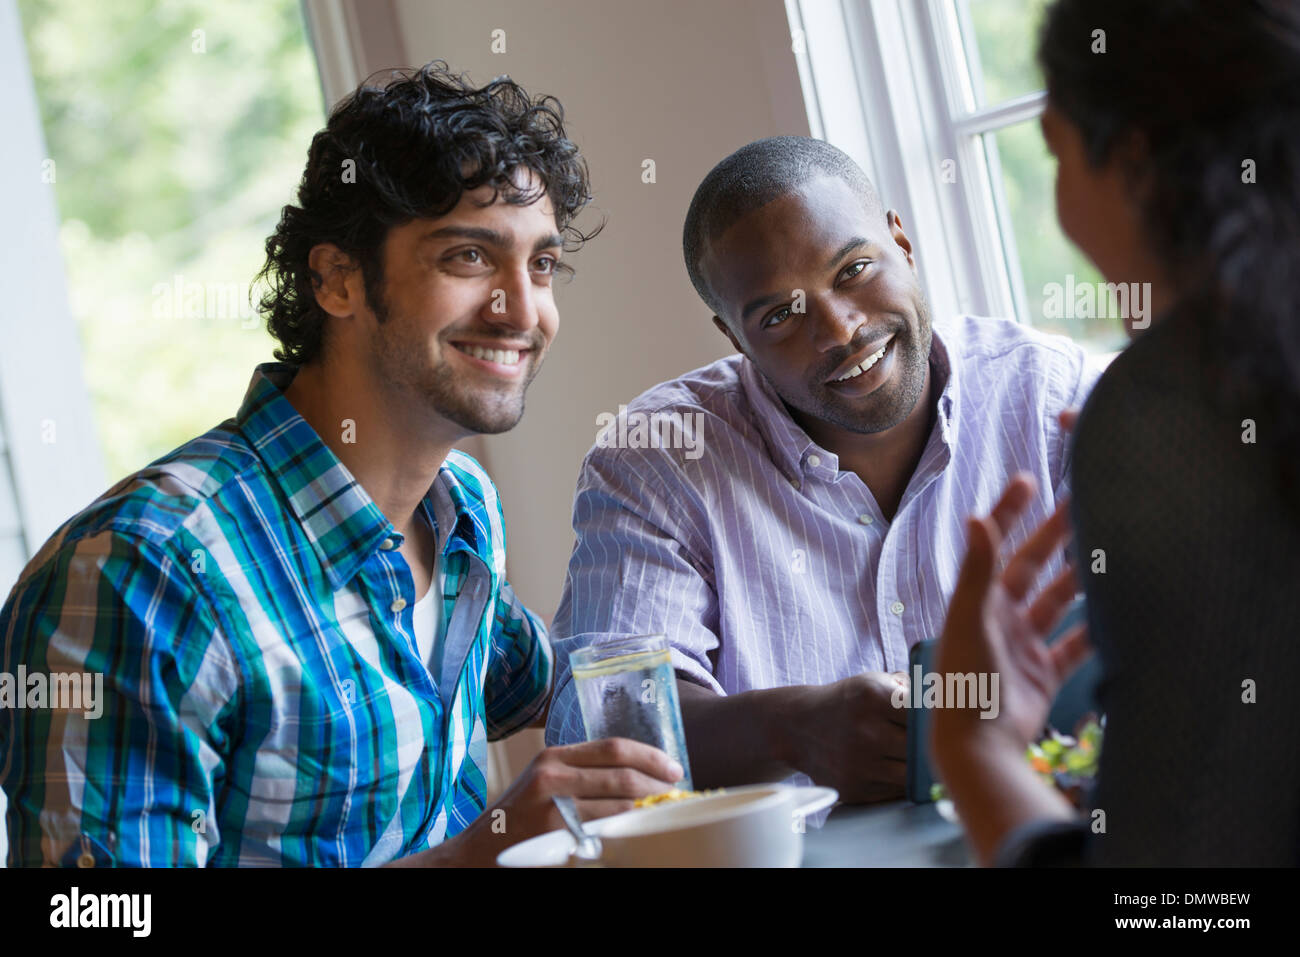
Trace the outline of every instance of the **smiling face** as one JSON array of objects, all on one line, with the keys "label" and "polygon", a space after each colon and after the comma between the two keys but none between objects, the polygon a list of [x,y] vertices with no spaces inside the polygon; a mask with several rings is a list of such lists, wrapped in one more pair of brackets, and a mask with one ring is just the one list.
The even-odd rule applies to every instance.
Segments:
[{"label": "smiling face", "polygon": [[881,433],[898,425],[912,412],[925,390],[931,342],[930,314],[917,279],[911,246],[895,213],[883,216],[837,177],[820,176],[741,218],[707,246],[700,267],[722,313],[715,321],[737,348],[759,368],[792,411],[856,433]]},{"label": "smiling face", "polygon": [[551,286],[563,247],[551,205],[545,194],[528,206],[509,205],[501,198],[483,207],[493,196],[488,185],[465,194],[455,208],[442,218],[416,220],[389,231],[383,250],[383,302],[364,318],[364,342],[359,345],[372,382],[402,402],[417,402],[469,433],[499,433],[511,429],[522,418],[526,388],[536,375],[560,324]]}]

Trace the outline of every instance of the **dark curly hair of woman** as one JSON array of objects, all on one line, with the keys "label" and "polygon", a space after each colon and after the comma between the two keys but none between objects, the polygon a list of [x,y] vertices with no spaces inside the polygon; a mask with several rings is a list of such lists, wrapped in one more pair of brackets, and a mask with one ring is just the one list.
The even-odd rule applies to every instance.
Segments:
[{"label": "dark curly hair of woman", "polygon": [[[576,146],[565,134],[562,105],[549,95],[533,99],[506,75],[480,87],[473,87],[464,76],[450,73],[445,62],[435,61],[415,71],[385,71],[386,85],[371,85],[370,79],[334,108],[324,129],[314,136],[295,205],[285,205],[275,232],[266,241],[267,262],[257,277],[266,290],[259,302],[270,332],[279,342],[276,359],[300,365],[314,361],[321,351],[326,318],[313,293],[322,278],[308,267],[309,250],[320,243],[332,243],[360,265],[367,299],[382,320],[383,243],[389,230],[418,218],[436,218],[452,211],[464,193],[489,184],[494,198],[524,206],[548,194],[566,250],[575,250],[599,232],[599,226],[584,235],[572,222],[591,199],[588,169]],[[512,177],[523,167],[537,173],[537,188],[521,191]]]},{"label": "dark curly hair of woman", "polygon": [[[1148,240],[1178,291],[1174,309],[1203,324],[1215,346],[1218,374],[1215,392],[1224,405],[1265,419],[1280,451],[1281,480],[1300,510],[1300,215],[1300,0],[1059,0],[1048,12],[1038,47],[1050,99],[1079,128],[1091,162],[1100,168],[1136,134],[1145,149],[1128,166]],[[1105,30],[1106,52],[1093,53],[1092,41],[1097,30]]]}]

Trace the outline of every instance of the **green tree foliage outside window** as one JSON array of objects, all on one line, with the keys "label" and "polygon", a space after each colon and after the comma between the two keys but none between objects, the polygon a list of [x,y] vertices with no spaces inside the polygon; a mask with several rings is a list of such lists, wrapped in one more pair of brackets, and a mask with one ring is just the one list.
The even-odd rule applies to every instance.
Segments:
[{"label": "green tree foliage outside window", "polygon": [[308,146],[324,115],[319,82],[299,6],[294,0],[263,0],[216,3],[194,0],[87,2],[83,0],[18,0],[56,191],[71,303],[81,342],[83,367],[110,478],[117,479],[234,414],[255,364],[270,359],[273,343],[249,300],[250,285],[263,260],[263,244],[297,185]]},{"label": "green tree foliage outside window", "polygon": [[[1103,279],[1095,268],[1063,234],[1056,217],[1054,188],[1055,162],[1045,144],[1037,120],[1008,127],[985,136],[994,137],[1002,172],[1002,185],[1013,234],[1012,247],[1020,265],[1029,320],[1035,327],[1077,338],[1102,351],[1118,348],[1124,336],[1116,320],[1100,310],[1095,315],[1053,318],[1044,315],[1045,288],[1054,283],[1064,287],[1071,275],[1075,284],[1095,284]],[[1043,89],[1044,80],[1036,60],[1037,39],[1042,17],[1051,0],[957,0],[970,20],[976,49],[966,51],[967,59],[978,65],[972,69],[978,107],[990,106]]]}]

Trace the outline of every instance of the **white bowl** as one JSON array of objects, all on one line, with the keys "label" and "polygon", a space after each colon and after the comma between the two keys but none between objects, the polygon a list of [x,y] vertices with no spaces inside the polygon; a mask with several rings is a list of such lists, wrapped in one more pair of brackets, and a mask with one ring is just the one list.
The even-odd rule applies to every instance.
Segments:
[{"label": "white bowl", "polygon": [[[727,789],[722,793],[651,806],[587,823],[586,830],[602,839],[602,856],[597,865],[616,867],[796,867],[802,860],[803,817],[833,804],[839,795],[833,789],[766,784]],[[555,831],[518,844],[499,855],[498,864],[509,867],[575,866],[583,863],[570,858],[575,844],[568,831]]]}]

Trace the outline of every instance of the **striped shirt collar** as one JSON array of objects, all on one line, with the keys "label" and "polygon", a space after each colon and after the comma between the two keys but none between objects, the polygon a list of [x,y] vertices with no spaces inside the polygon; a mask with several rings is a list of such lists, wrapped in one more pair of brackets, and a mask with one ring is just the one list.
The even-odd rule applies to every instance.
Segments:
[{"label": "striped shirt collar", "polygon": [[[838,456],[819,446],[793,418],[772,384],[750,359],[743,357],[740,364],[739,378],[753,414],[754,420],[767,445],[773,461],[792,483],[798,483],[810,455],[818,455],[821,460],[820,468],[838,472]],[[950,451],[956,440],[956,415],[959,376],[938,330],[934,328],[930,356],[931,380],[941,388],[937,405],[936,428],[931,440],[936,436],[943,447]]]},{"label": "striped shirt collar", "polygon": [[[309,539],[332,588],[338,590],[351,581],[367,559],[389,539],[398,548],[405,540],[362,486],[284,395],[298,368],[286,363],[263,363],[256,368],[235,422],[260,457]],[[445,552],[463,549],[481,557],[489,551],[490,531],[481,527],[469,495],[445,464],[424,500],[430,516],[444,529],[451,514],[456,525],[450,536],[439,536]]]}]

